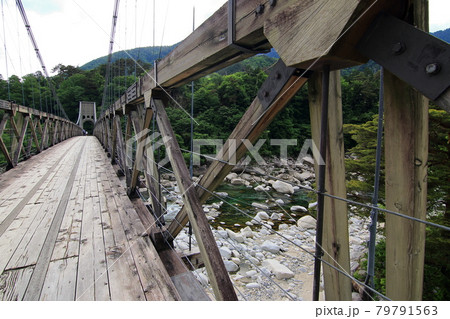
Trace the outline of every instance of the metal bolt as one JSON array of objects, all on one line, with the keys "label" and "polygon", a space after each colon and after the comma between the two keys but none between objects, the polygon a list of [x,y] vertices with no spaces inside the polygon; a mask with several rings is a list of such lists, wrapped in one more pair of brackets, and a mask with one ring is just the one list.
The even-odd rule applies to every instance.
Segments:
[{"label": "metal bolt", "polygon": [[271,7],[272,7],[276,6],[277,2],[277,0],[270,0],[269,3]]},{"label": "metal bolt", "polygon": [[426,66],[426,73],[429,75],[435,75],[439,73],[441,69],[441,67],[439,63],[431,63]]},{"label": "metal bolt", "polygon": [[268,91],[264,91],[263,95],[264,97],[268,97],[269,96],[269,92]]},{"label": "metal bolt", "polygon": [[399,55],[405,52],[406,48],[405,44],[401,42],[397,42],[399,43],[395,43],[392,47],[392,51],[395,55]]},{"label": "metal bolt", "polygon": [[280,79],[281,78],[281,74],[278,72],[276,72],[275,77],[276,79]]},{"label": "metal bolt", "polygon": [[263,5],[265,4],[261,4],[257,6],[255,11],[256,13],[256,15],[260,15],[260,14],[264,13],[265,6]]}]

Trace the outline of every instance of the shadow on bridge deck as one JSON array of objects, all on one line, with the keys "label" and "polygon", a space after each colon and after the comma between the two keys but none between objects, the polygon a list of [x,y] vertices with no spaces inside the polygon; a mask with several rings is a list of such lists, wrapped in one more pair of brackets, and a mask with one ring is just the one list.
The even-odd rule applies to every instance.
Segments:
[{"label": "shadow on bridge deck", "polygon": [[146,231],[127,195],[124,185],[118,178],[97,139],[93,137],[76,137],[65,141],[34,157],[0,176],[0,300],[178,300],[180,297],[155,249],[147,237],[140,236]]}]

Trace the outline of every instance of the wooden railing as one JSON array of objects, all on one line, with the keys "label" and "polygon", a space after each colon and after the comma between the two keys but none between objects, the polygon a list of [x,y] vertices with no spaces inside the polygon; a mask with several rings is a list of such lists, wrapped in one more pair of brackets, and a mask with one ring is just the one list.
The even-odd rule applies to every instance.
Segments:
[{"label": "wooden railing", "polygon": [[19,105],[8,101],[0,100],[0,113],[1,117],[0,128],[0,166],[7,169],[15,167],[21,159],[26,159],[68,138],[83,134],[83,130],[75,124],[64,118],[45,112]]}]

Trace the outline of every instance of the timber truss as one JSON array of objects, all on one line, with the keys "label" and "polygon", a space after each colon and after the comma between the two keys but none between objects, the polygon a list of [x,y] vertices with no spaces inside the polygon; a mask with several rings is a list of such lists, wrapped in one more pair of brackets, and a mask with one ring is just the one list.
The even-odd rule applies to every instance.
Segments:
[{"label": "timber truss", "polygon": [[[124,95],[102,113],[95,126],[94,133],[115,162],[121,166],[127,182],[129,195],[133,195],[139,184],[139,174],[144,173],[146,187],[150,192],[151,209],[157,222],[162,219],[164,209],[158,183],[158,169],[153,153],[154,143],[147,139],[154,118],[160,132],[185,205],[169,226],[153,227],[151,235],[157,246],[165,239],[175,238],[187,223],[191,224],[217,300],[236,300],[236,295],[224,266],[202,206],[234,166],[226,162],[231,157],[238,161],[248,152],[244,140],[255,143],[258,138],[301,87],[308,83],[313,139],[325,151],[326,165],[322,171],[323,189],[335,196],[346,197],[343,142],[341,93],[339,69],[365,63],[370,57],[394,74],[387,76],[386,108],[392,109],[392,116],[386,118],[386,147],[390,147],[391,152],[386,151],[387,194],[409,194],[403,198],[386,198],[387,206],[408,215],[424,218],[426,195],[426,177],[427,146],[423,137],[427,135],[427,100],[402,81],[405,81],[445,108],[449,110],[449,45],[418,30],[412,24],[426,30],[424,1],[392,0],[318,0],[312,1],[296,0],[274,1],[248,0],[230,0],[163,59],[155,64],[154,69],[128,89]],[[198,184],[193,184],[165,109],[168,104],[170,90],[266,50],[274,47],[281,58],[223,147]],[[388,295],[395,299],[418,299],[423,266],[423,244],[416,239],[424,234],[424,229],[411,227],[391,218],[387,227],[387,254],[396,258],[390,260]],[[323,250],[327,252],[323,259],[350,274],[347,205],[326,197],[323,204]],[[324,267],[325,292],[327,300],[351,300],[351,280],[335,269]],[[134,136],[138,146],[132,153],[127,150],[128,140]],[[414,182],[425,183],[419,192]],[[407,257],[414,246],[414,261]],[[407,269],[407,281],[400,273]],[[424,164],[418,168],[418,158]],[[320,169],[316,165],[316,177]],[[404,279],[396,281],[396,275]],[[415,41],[417,33],[421,40]]]},{"label": "timber truss", "polygon": [[[64,118],[45,112],[19,105],[8,101],[0,100],[0,110],[4,111],[2,119],[0,123],[0,147],[7,163],[7,168],[12,168],[17,165],[22,155],[27,158],[31,156],[32,147],[38,153],[58,143],[74,136],[82,135],[82,130],[79,126]],[[4,139],[4,133],[8,128],[12,131],[10,143],[6,143]],[[27,137],[31,140],[24,147],[24,142]]]}]

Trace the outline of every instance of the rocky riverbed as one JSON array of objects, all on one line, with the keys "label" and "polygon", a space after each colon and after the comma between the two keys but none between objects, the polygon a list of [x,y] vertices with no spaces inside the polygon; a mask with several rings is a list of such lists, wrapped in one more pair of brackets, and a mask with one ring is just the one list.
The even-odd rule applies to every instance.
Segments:
[{"label": "rocky riverbed", "polygon": [[[245,211],[239,203],[234,205],[245,214],[246,220],[233,223],[221,221],[222,212],[232,199],[227,193],[217,192],[203,208],[211,224],[215,238],[226,267],[235,286],[240,300],[311,300],[312,292],[315,232],[316,222],[313,216],[316,204],[313,197],[307,205],[296,205],[293,199],[301,189],[283,181],[310,187],[314,179],[312,159],[308,159],[301,164],[272,162],[262,167],[237,169],[225,178],[225,184],[248,188],[245,192],[266,194],[265,200],[248,202]],[[362,271],[359,267],[362,257],[367,249],[369,219],[352,213],[353,208],[349,206],[349,231],[351,267],[352,273]],[[183,205],[178,193],[174,176],[164,173],[162,181],[165,191],[165,195],[169,203],[166,219],[169,223]],[[190,251],[188,230],[186,227],[174,241],[175,249],[182,254],[190,254],[198,251],[194,237],[192,238],[193,246]],[[194,270],[194,274],[202,285],[212,294],[205,268]],[[358,301],[359,295],[354,292],[354,299]],[[196,182],[200,177],[194,177]]]}]

